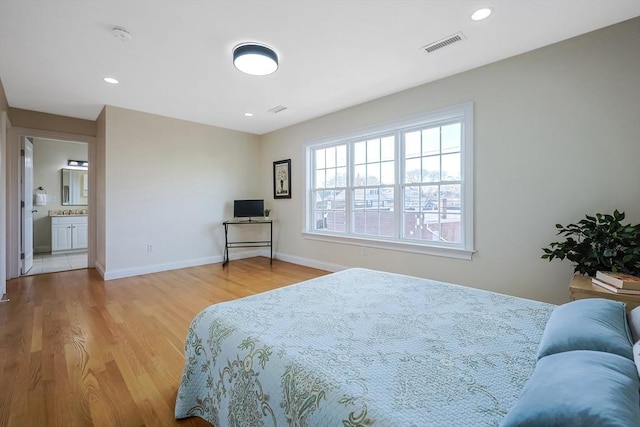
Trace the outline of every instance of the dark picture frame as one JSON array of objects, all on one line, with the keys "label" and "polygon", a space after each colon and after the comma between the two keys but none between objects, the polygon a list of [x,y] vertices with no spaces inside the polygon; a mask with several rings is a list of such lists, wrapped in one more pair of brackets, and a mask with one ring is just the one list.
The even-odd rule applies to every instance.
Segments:
[{"label": "dark picture frame", "polygon": [[273,162],[273,171],[274,199],[278,199],[291,198],[291,160],[287,159]]}]

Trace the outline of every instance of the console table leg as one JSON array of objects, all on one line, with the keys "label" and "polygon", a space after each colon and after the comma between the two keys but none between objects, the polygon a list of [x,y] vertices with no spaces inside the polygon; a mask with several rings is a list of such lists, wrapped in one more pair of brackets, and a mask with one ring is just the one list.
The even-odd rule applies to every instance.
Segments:
[{"label": "console table leg", "polygon": [[224,267],[228,264],[229,260],[229,256],[228,251],[229,247],[228,238],[228,224],[224,223],[225,233],[225,246],[223,258],[223,262],[222,266]]}]

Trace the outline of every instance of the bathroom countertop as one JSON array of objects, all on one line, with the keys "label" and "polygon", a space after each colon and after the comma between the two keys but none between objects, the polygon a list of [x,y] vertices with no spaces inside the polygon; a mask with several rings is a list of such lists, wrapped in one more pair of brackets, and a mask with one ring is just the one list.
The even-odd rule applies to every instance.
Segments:
[{"label": "bathroom countertop", "polygon": [[54,217],[71,217],[88,216],[88,213],[84,212],[84,213],[80,212],[64,213],[66,211],[68,212],[70,210],[61,210],[59,211],[49,211],[49,216]]}]

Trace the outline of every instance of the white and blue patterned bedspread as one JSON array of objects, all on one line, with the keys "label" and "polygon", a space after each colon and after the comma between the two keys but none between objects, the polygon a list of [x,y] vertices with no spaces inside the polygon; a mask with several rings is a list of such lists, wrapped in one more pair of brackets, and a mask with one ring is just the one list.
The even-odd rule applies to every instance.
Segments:
[{"label": "white and blue patterned bedspread", "polygon": [[185,346],[186,363],[177,398],[175,418],[200,416],[217,427],[282,426],[496,426],[506,414],[535,367],[537,348],[545,325],[554,306],[547,304],[435,281],[363,269],[351,269],[280,289],[209,307],[197,315],[190,326]]}]

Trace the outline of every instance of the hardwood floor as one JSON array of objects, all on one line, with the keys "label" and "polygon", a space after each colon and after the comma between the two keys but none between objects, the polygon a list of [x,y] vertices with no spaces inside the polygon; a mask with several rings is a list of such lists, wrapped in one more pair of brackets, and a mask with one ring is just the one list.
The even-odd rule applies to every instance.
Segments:
[{"label": "hardwood floor", "polygon": [[177,390],[184,363],[183,347],[187,329],[193,317],[200,311],[211,304],[243,297],[323,275],[327,272],[275,260],[270,267],[267,257],[232,261],[224,270],[221,263],[104,282],[95,270],[89,269],[22,277],[8,282],[6,295],[11,301],[0,305],[0,426],[203,426],[209,424],[198,418],[174,420],[174,407]]}]

